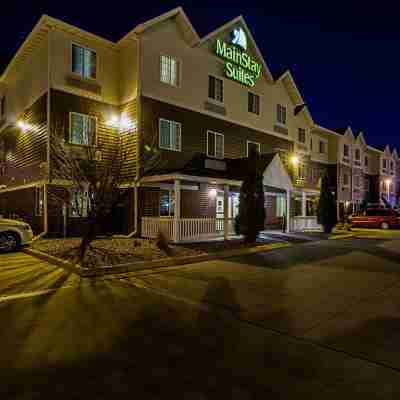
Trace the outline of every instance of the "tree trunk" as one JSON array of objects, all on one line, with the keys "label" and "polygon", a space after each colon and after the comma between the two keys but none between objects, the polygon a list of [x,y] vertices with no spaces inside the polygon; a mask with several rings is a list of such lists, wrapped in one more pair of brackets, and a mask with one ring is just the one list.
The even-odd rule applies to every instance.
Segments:
[{"label": "tree trunk", "polygon": [[82,238],[82,239],[79,250],[79,263],[81,263],[82,262],[84,258],[88,248],[91,243],[95,238],[96,235],[95,230],[95,224],[91,221],[88,228]]}]

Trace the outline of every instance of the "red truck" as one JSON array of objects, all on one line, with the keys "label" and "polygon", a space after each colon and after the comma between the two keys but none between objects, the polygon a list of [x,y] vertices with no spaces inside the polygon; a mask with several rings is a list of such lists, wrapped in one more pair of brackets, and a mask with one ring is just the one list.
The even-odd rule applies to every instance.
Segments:
[{"label": "red truck", "polygon": [[369,208],[364,211],[351,217],[351,222],[353,227],[366,228],[378,228],[385,229],[396,228],[400,228],[400,214],[395,210],[388,208]]}]

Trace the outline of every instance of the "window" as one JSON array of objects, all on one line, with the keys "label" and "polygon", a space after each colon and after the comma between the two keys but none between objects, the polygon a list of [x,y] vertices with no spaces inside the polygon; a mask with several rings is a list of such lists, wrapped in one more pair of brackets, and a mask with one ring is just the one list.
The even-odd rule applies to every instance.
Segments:
[{"label": "window", "polygon": [[343,151],[344,157],[349,157],[350,152],[349,151],[349,145],[345,144],[344,143]]},{"label": "window", "polygon": [[306,141],[306,133],[305,129],[301,128],[299,128],[298,131],[298,142],[303,143],[307,142]]},{"label": "window", "polygon": [[248,94],[248,111],[255,114],[259,115],[260,113],[260,97],[257,95],[250,92]]},{"label": "window", "polygon": [[349,186],[349,176],[346,172],[343,176],[343,185],[345,186]]},{"label": "window", "polygon": [[83,192],[79,190],[74,190],[72,193],[70,203],[70,216],[73,217],[87,217],[88,210],[90,206],[89,197],[87,192]]},{"label": "window", "polygon": [[4,95],[2,98],[1,96],[0,105],[0,119],[4,118],[6,113],[6,99]]},{"label": "window", "polygon": [[35,190],[35,216],[41,216],[43,215],[44,203],[44,188],[43,186],[41,187],[36,187]]},{"label": "window", "polygon": [[217,101],[222,103],[224,101],[223,94],[223,82],[222,80],[212,76],[209,76],[209,98],[210,98]]},{"label": "window", "polygon": [[207,155],[211,157],[220,158],[224,158],[224,136],[221,134],[210,131],[207,131]]},{"label": "window", "polygon": [[286,124],[286,107],[279,104],[277,106],[277,122],[281,124]]},{"label": "window", "polygon": [[298,167],[298,179],[302,180],[306,179],[306,173],[305,175],[306,168],[305,170],[305,165],[301,164],[299,164]]},{"label": "window", "polygon": [[178,60],[170,56],[166,55],[160,55],[160,78],[161,82],[171,85],[175,86],[179,86],[180,64]]},{"label": "window", "polygon": [[92,79],[97,79],[97,57],[96,52],[87,48],[82,47],[72,43],[72,73],[79,75],[83,78]]},{"label": "window", "polygon": [[165,217],[174,216],[175,200],[175,191],[173,190],[162,190],[160,194],[160,215],[161,217]]},{"label": "window", "polygon": [[361,184],[360,180],[360,176],[355,176],[354,179],[354,183],[355,187],[359,188],[360,186],[360,182]]},{"label": "window", "polygon": [[370,166],[369,165],[369,160],[368,156],[365,156],[364,161],[365,168],[366,167]]},{"label": "window", "polygon": [[360,149],[356,149],[355,152],[355,159],[359,161],[360,159],[361,161],[361,154]]},{"label": "window", "polygon": [[96,144],[97,120],[96,117],[91,116],[72,112],[70,115],[70,143],[79,145],[83,145],[92,146]]},{"label": "window", "polygon": [[325,152],[325,142],[324,142],[320,140],[319,143],[319,153],[321,154],[325,154],[326,150]]},{"label": "window", "polygon": [[261,152],[260,147],[260,143],[255,142],[247,141],[247,157],[249,157],[249,153],[250,155],[252,151],[257,151],[255,152],[259,153]]},{"label": "window", "polygon": [[383,169],[387,169],[387,160],[385,159],[383,159]]},{"label": "window", "polygon": [[393,171],[394,169],[394,165],[393,161],[390,161],[390,170]]},{"label": "window", "polygon": [[177,122],[163,119],[159,119],[159,147],[162,149],[177,151],[181,151],[181,124]]}]

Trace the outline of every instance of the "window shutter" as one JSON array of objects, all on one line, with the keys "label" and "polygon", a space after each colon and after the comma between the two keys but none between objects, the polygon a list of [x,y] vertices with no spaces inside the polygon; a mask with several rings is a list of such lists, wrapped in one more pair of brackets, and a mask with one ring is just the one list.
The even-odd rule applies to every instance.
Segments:
[{"label": "window shutter", "polygon": [[208,151],[208,155],[213,157],[214,155],[215,157],[215,146],[216,148],[215,140],[215,136],[212,132],[208,132]]},{"label": "window shutter", "polygon": [[96,118],[92,117],[88,117],[88,140],[87,144],[91,145],[95,145],[96,143],[96,125],[97,123]]},{"label": "window shutter", "polygon": [[211,76],[209,76],[209,98],[215,99],[215,78]]},{"label": "window shutter", "polygon": [[84,61],[83,48],[76,45],[72,45],[72,72],[81,75],[83,75],[84,71],[83,70]]},{"label": "window shutter", "polygon": [[172,132],[173,141],[175,141],[175,143],[173,143],[172,148],[175,150],[181,150],[181,125],[178,123],[173,123],[174,131],[176,132]]},{"label": "window shutter", "polygon": [[224,156],[224,137],[221,135],[215,135],[215,143],[216,141],[215,150],[215,156],[219,158],[223,158]]}]

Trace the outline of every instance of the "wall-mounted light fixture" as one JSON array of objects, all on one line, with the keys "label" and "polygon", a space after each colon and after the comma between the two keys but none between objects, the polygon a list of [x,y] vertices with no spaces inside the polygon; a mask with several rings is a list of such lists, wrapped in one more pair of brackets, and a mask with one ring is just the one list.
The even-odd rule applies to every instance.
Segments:
[{"label": "wall-mounted light fixture", "polygon": [[290,159],[291,164],[294,166],[298,166],[300,160],[298,156],[296,155],[292,155]]},{"label": "wall-mounted light fixture", "polygon": [[209,192],[209,197],[214,198],[215,198],[217,194],[217,190],[215,189],[210,189]]},{"label": "wall-mounted light fixture", "polygon": [[26,131],[30,129],[31,127],[31,125],[21,120],[20,119],[17,123],[17,127],[23,131],[25,132]]}]

